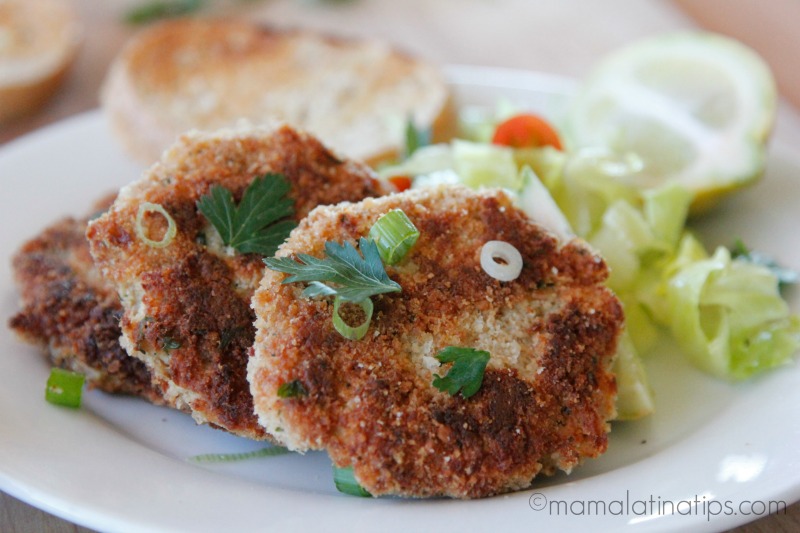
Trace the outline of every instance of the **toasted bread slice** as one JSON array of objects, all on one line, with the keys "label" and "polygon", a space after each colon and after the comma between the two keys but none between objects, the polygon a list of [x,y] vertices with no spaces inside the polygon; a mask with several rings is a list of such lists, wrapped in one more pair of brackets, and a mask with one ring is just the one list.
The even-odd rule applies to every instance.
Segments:
[{"label": "toasted bread slice", "polygon": [[132,155],[146,163],[157,160],[164,148],[173,142],[178,135],[190,129],[212,130],[236,125],[242,119],[257,126],[275,118],[312,133],[332,149],[348,157],[374,163],[396,155],[404,145],[404,127],[410,116],[419,128],[432,128],[435,138],[447,137],[453,125],[448,89],[440,71],[429,64],[396,51],[382,42],[340,39],[310,31],[269,29],[239,20],[171,20],[148,28],[132,39],[113,64],[100,96],[114,129]]},{"label": "toasted bread slice", "polygon": [[1,0],[0,5],[0,123],[34,111],[46,101],[58,87],[72,64],[77,52],[81,33],[75,14],[67,2],[59,0]]}]

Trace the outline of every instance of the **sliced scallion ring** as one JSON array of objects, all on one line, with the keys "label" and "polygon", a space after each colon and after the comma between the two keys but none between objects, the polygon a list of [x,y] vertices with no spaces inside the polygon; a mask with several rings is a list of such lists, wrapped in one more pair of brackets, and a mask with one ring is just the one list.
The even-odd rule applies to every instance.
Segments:
[{"label": "sliced scallion ring", "polygon": [[[157,248],[162,248],[168,246],[174,238],[177,232],[177,226],[174,220],[164,208],[159,204],[144,202],[138,208],[135,225],[135,231],[140,240],[149,246]],[[156,241],[149,238],[146,234],[143,223],[144,217],[148,213],[159,213],[164,217],[168,225],[166,232],[160,241]]]},{"label": "sliced scallion ring", "polygon": [[371,497],[371,494],[362,487],[354,477],[354,472],[352,467],[340,468],[334,466],[334,482],[338,491],[350,495],[362,497]]},{"label": "sliced scallion ring", "polygon": [[385,264],[393,265],[403,259],[416,242],[420,234],[418,230],[403,211],[399,209],[394,209],[381,216],[370,229],[369,236],[376,243],[381,258]]},{"label": "sliced scallion ring", "polygon": [[523,264],[521,253],[514,246],[507,242],[503,241],[489,241],[484,244],[481,250],[480,260],[482,269],[490,276],[500,281],[511,281],[515,279],[520,275]]},{"label": "sliced scallion ring", "polygon": [[45,396],[46,401],[53,404],[75,408],[81,407],[82,390],[85,379],[84,375],[59,368],[52,368],[46,385]]},{"label": "sliced scallion ring", "polygon": [[370,324],[374,307],[372,302],[369,298],[353,303],[360,306],[366,316],[364,322],[358,326],[354,327],[349,326],[341,317],[339,313],[340,306],[343,300],[337,295],[334,300],[333,319],[333,324],[336,331],[349,340],[359,340],[365,336]]}]

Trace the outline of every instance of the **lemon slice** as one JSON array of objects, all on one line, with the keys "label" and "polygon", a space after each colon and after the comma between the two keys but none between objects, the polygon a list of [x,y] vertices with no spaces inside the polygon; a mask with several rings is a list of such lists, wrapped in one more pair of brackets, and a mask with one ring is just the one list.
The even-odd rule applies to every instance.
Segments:
[{"label": "lemon slice", "polygon": [[777,102],[775,83],[769,68],[757,54],[738,42],[715,34],[695,32],[666,35],[640,42],[614,53],[601,62],[576,95],[569,107],[565,128],[568,145],[571,149],[602,146],[620,153],[636,153],[644,163],[641,185],[647,189],[669,181],[678,182],[694,192],[693,211],[697,212],[715,203],[723,195],[755,181],[763,174],[765,159],[765,144],[774,122]]}]

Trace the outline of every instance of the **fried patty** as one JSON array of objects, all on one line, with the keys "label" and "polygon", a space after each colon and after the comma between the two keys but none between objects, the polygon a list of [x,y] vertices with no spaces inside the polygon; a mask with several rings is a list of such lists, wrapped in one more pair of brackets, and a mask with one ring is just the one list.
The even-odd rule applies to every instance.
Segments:
[{"label": "fried patty", "polygon": [[[111,393],[130,394],[140,396],[154,403],[163,403],[161,392],[152,385],[150,373],[141,361],[131,358],[119,344],[121,332],[119,325],[122,309],[116,290],[102,279],[91,258],[85,232],[89,217],[80,219],[68,218],[60,220],[23,245],[13,259],[12,267],[21,296],[21,311],[11,318],[9,324],[23,339],[40,347],[55,366],[86,374],[87,385]],[[113,201],[113,196],[98,203],[94,212],[104,211]]]},{"label": "fried patty", "polygon": [[[375,314],[363,340],[347,340],[332,327],[332,301],[302,298],[303,283],[281,284],[287,275],[268,270],[252,302],[257,316],[255,350],[247,371],[260,422],[282,443],[294,450],[326,449],[336,466],[353,466],[357,480],[373,495],[483,497],[529,486],[536,475],[570,470],[584,459],[606,451],[608,422],[613,417],[616,385],[610,369],[623,321],[622,305],[603,284],[608,274],[604,261],[579,239],[562,245],[549,233],[532,222],[500,191],[472,192],[459,186],[413,191],[358,203],[316,208],[294,231],[276,255],[289,257],[301,253],[323,258],[325,241],[356,243],[381,215],[392,209],[402,209],[421,233],[416,244],[401,262],[385,270],[401,286],[403,291],[373,297]],[[440,391],[432,385],[435,374],[447,374],[434,355],[449,345],[489,351],[491,356],[479,391],[469,398]],[[491,277],[481,268],[480,255],[484,243],[495,240],[511,243],[521,254],[524,266],[518,279],[504,283]],[[293,382],[300,395],[279,398],[279,386]]]},{"label": "fried patty", "polygon": [[[312,137],[286,126],[266,130],[224,131],[211,134],[194,133],[183,136],[140,180],[122,189],[110,211],[90,224],[87,233],[95,262],[120,294],[124,311],[121,321],[122,343],[128,352],[145,362],[165,391],[165,398],[179,407],[188,406],[197,422],[206,423],[249,438],[260,439],[268,437],[254,415],[252,399],[246,379],[246,365],[255,335],[250,299],[265,270],[261,255],[236,253],[224,246],[218,232],[198,209],[197,202],[216,184],[228,189],[237,203],[254,178],[270,173],[281,173],[290,184],[289,196],[294,200],[294,218],[299,220],[317,205],[376,196],[386,192],[366,165],[340,159]],[[161,205],[177,225],[177,234],[167,247],[151,247],[136,234],[135,223],[139,206],[146,202]],[[167,226],[163,215],[145,217],[146,233],[155,239]]]}]

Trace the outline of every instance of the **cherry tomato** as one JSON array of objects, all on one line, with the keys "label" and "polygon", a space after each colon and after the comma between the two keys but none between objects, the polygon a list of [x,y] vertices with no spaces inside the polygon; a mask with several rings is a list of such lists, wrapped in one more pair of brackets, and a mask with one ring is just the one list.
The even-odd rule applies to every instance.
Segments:
[{"label": "cherry tomato", "polygon": [[387,180],[394,185],[398,192],[402,192],[410,188],[412,184],[411,178],[407,176],[392,176]]},{"label": "cherry tomato", "polygon": [[549,123],[540,117],[532,114],[519,114],[508,119],[498,125],[492,139],[493,144],[503,145],[515,148],[526,148],[548,146],[561,150],[562,146],[557,133]]}]

